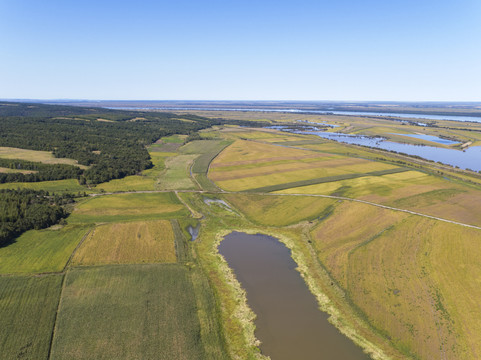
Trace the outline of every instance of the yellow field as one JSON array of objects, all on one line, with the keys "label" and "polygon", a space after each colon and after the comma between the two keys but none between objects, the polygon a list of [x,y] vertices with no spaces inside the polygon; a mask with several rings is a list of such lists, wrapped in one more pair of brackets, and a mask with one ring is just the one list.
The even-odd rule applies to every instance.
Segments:
[{"label": "yellow field", "polygon": [[365,200],[398,208],[411,210],[439,217],[475,225],[481,225],[481,193],[477,188],[469,187],[461,184],[448,181],[441,178],[416,171],[405,171],[407,172],[377,176],[368,176],[352,179],[306,186],[277,191],[274,193],[287,194],[309,194],[336,195]]},{"label": "yellow field", "polygon": [[300,222],[306,220],[312,220],[320,216],[331,205],[335,203],[335,200],[311,197],[295,196],[263,196],[243,194],[227,194],[223,197],[249,218],[253,223],[269,226],[284,226]]},{"label": "yellow field", "polygon": [[242,191],[262,187],[320,178],[349,174],[363,173],[397,168],[396,166],[357,158],[350,158],[342,156],[289,148],[256,142],[239,140],[224,150],[212,163],[210,167],[209,176],[217,185],[226,190],[233,191]]},{"label": "yellow field", "polygon": [[0,147],[0,158],[11,159],[17,159],[36,162],[40,162],[48,164],[65,164],[78,166],[82,168],[88,168],[85,166],[78,164],[77,160],[70,159],[66,158],[55,158],[51,152],[45,151],[41,151],[31,150],[9,147]]},{"label": "yellow field", "polygon": [[357,203],[343,202],[337,206],[332,215],[313,229],[312,236],[318,257],[338,284],[347,291],[349,298],[379,332],[390,338],[394,346],[403,353],[425,359],[443,358],[470,359],[479,358],[480,337],[472,335],[481,333],[481,307],[478,300],[481,296],[481,266],[478,260],[481,255],[481,231],[433,220]]},{"label": "yellow field", "polygon": [[[431,190],[437,188],[444,184],[439,179],[421,172],[415,171],[408,171],[400,173],[377,176],[366,176],[357,178],[300,187],[278,191],[275,193],[292,194],[316,194],[329,195],[335,193],[342,193],[343,196],[358,198],[375,202],[384,203],[389,200],[393,200]],[[437,187],[432,185],[439,185]]]},{"label": "yellow field", "polygon": [[89,235],[77,251],[72,261],[73,265],[123,264],[144,263],[172,263],[176,262],[176,256],[174,242],[174,234],[170,222],[166,220],[160,220],[156,221],[147,221],[124,223],[116,223],[97,226]]}]

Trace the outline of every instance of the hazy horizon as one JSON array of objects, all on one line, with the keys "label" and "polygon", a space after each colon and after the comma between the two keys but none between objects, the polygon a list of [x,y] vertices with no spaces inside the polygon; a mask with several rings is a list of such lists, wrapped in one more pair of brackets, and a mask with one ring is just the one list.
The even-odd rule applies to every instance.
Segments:
[{"label": "hazy horizon", "polygon": [[481,34],[481,2],[474,0],[417,2],[413,0],[396,3],[374,0],[365,1],[343,0],[337,2],[304,0],[294,3],[289,1],[237,2],[183,0],[175,2],[145,0],[134,3],[120,3],[109,0],[98,2],[90,0],[75,3],[53,0],[42,2],[26,0],[16,2],[0,1],[0,37],[3,53],[0,59],[0,98],[19,99],[157,100],[191,100],[268,101],[274,99],[281,101],[332,101],[473,102],[481,101],[481,49],[478,45]]}]

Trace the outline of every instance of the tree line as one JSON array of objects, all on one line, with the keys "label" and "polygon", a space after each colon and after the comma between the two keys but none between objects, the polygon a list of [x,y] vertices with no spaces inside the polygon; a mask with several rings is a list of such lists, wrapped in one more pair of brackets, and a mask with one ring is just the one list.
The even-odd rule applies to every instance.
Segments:
[{"label": "tree line", "polygon": [[[90,166],[85,170],[64,166],[20,163],[18,160],[15,164],[21,169],[34,170],[36,174],[9,173],[0,175],[0,182],[55,180],[69,178],[77,178],[81,184],[96,184],[138,173],[153,166],[146,146],[165,136],[176,134],[187,134],[190,140],[199,138],[197,131],[216,125],[233,124],[244,126],[264,126],[268,124],[264,122],[244,121],[224,119],[214,119],[188,114],[181,115],[169,113],[142,111],[129,111],[69,106],[0,102],[0,146],[37,150],[51,151],[58,158],[69,158],[77,160],[79,164]],[[6,167],[10,167],[13,163],[8,163]]]},{"label": "tree line", "polygon": [[0,190],[0,247],[7,245],[24,232],[33,229],[42,229],[58,223],[61,219],[66,217],[69,213],[64,209],[64,205],[74,202],[74,195],[70,194],[54,195],[50,195],[48,192],[25,189],[23,190]]}]

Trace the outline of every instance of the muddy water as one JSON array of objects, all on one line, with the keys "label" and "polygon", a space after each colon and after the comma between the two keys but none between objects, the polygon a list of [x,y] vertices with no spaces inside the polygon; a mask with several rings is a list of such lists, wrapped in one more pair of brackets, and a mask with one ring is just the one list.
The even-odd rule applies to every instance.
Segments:
[{"label": "muddy water", "polygon": [[364,360],[369,358],[363,351],[341,333],[327,320],[328,315],[320,311],[314,296],[310,293],[299,273],[295,270],[296,264],[291,257],[290,250],[275,238],[261,234],[251,235],[239,232],[232,232],[224,238],[218,249],[233,270],[242,287],[246,290],[248,303],[257,316],[255,321],[256,329],[255,335],[262,343],[260,347],[263,354],[270,356],[272,360],[337,359],[360,359]]}]

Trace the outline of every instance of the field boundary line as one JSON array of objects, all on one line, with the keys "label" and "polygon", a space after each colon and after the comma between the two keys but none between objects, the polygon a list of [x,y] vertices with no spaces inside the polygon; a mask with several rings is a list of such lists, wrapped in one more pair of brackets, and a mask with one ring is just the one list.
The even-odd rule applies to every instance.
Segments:
[{"label": "field boundary line", "polygon": [[49,348],[47,356],[47,360],[51,358],[52,349],[56,331],[57,325],[58,316],[62,299],[62,297],[65,285],[65,279],[67,275],[65,271],[62,275],[62,280],[60,292],[56,310],[55,314],[55,318],[54,321],[51,335],[50,340]]},{"label": "field boundary line", "polygon": [[87,231],[79,242],[75,248],[72,252],[64,267],[62,271],[62,273],[65,273],[67,269],[68,266],[70,265],[71,261],[76,253],[76,252],[86,239],[94,230],[95,232],[95,227],[93,227],[87,230]]},{"label": "field boundary line", "polygon": [[191,164],[189,168],[190,177],[193,181],[199,190],[202,190],[202,187],[197,180],[193,174],[192,169],[194,165],[196,158]]}]

